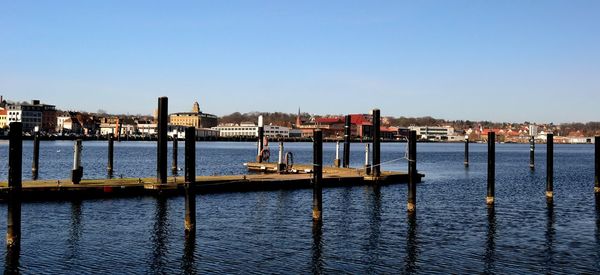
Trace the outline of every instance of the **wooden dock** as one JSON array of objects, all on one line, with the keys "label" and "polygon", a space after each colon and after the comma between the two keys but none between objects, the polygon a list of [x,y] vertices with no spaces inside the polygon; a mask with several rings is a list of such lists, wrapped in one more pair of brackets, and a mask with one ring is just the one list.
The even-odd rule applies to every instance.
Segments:
[{"label": "wooden dock", "polygon": [[[184,176],[176,177],[172,176],[168,178],[167,184],[157,184],[157,178],[142,178],[84,179],[78,184],[73,184],[70,179],[53,180],[23,181],[22,186],[22,200],[62,200],[151,195],[159,194],[170,195],[182,195],[184,191]],[[231,192],[241,192],[290,189],[306,189],[311,188],[312,172],[312,166],[306,165],[295,165],[289,173],[276,173],[277,163],[246,163],[250,175],[197,176],[193,188],[200,193]],[[403,172],[382,171],[382,175],[376,178],[365,174],[364,169],[323,167],[323,187],[357,186],[375,184],[382,185],[404,183],[408,182],[408,174]],[[6,182],[0,182],[0,200],[6,200],[9,189]],[[419,181],[425,175],[419,174]]]}]

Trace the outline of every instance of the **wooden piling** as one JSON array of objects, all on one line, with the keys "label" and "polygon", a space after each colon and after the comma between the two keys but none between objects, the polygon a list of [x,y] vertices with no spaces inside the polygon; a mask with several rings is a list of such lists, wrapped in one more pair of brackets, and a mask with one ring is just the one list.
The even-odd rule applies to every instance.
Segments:
[{"label": "wooden piling", "polygon": [[313,220],[318,221],[322,221],[322,165],[323,161],[322,154],[323,146],[322,133],[321,129],[314,130],[313,153],[313,212]]},{"label": "wooden piling", "polygon": [[37,181],[38,177],[39,165],[39,153],[40,141],[39,132],[35,130],[33,137],[34,137],[33,142],[33,150],[32,171],[32,179]]},{"label": "wooden piling", "polygon": [[193,234],[196,229],[196,208],[195,193],[193,185],[195,184],[196,176],[196,154],[195,127],[187,127],[185,134],[185,221],[184,225],[186,234]]},{"label": "wooden piling", "polygon": [[553,145],[553,134],[547,134],[547,171],[546,192],[546,196],[549,200],[553,198]]},{"label": "wooden piling", "polygon": [[340,144],[340,143],[338,140],[336,143],[336,153],[334,161],[334,167],[339,168],[341,163],[339,156]]},{"label": "wooden piling", "polygon": [[487,173],[488,171],[487,180],[487,192],[486,203],[489,205],[494,204],[495,196],[495,133],[491,131],[488,134],[488,166]]},{"label": "wooden piling", "polygon": [[264,128],[263,126],[259,126],[258,129],[258,149],[257,158],[257,162],[262,163],[262,155],[264,147],[264,142],[263,144],[264,136]]},{"label": "wooden piling", "polygon": [[535,168],[535,138],[536,137],[532,136],[530,138],[530,161],[529,166],[531,170],[534,170]]},{"label": "wooden piling", "polygon": [[371,173],[371,167],[369,161],[370,146],[367,142],[367,144],[365,144],[365,173],[366,175],[370,175]]},{"label": "wooden piling", "polygon": [[345,119],[344,134],[344,139],[343,160],[343,167],[345,168],[349,168],[350,150],[351,128],[351,115],[346,115]]},{"label": "wooden piling", "polygon": [[464,147],[465,145],[464,152],[464,166],[467,167],[469,166],[469,139],[470,138],[466,137],[465,138]]},{"label": "wooden piling", "polygon": [[167,145],[168,111],[168,97],[159,97],[158,102],[158,126],[157,163],[157,177],[158,183],[163,184],[167,184]]},{"label": "wooden piling", "polygon": [[284,172],[286,170],[283,158],[284,150],[284,146],[283,142],[279,142],[278,162],[277,171],[280,173]]},{"label": "wooden piling", "polygon": [[71,179],[73,184],[79,184],[83,176],[83,168],[81,165],[82,142],[82,140],[81,139],[77,139],[74,144],[74,152],[73,167],[71,173]]},{"label": "wooden piling", "polygon": [[114,134],[110,133],[109,135],[108,133],[108,161],[107,166],[108,178],[112,178],[114,170],[113,170],[114,150]]},{"label": "wooden piling", "polygon": [[9,152],[8,183],[9,191],[7,212],[7,233],[6,237],[7,251],[14,250],[18,251],[20,247],[21,231],[21,200],[22,178],[22,123],[18,122],[14,122],[10,124],[9,139]]},{"label": "wooden piling", "polygon": [[381,152],[380,148],[381,136],[380,125],[381,121],[380,116],[380,111],[381,110],[377,109],[372,110],[373,120],[373,126],[374,130],[373,135],[373,165],[372,172],[374,177],[378,177],[381,175],[380,164],[380,160]]},{"label": "wooden piling", "polygon": [[417,142],[416,135],[416,131],[409,131],[409,155],[408,164],[409,182],[408,186],[407,211],[410,212],[416,212],[416,184],[418,180],[417,167],[417,162],[416,140]]},{"label": "wooden piling", "polygon": [[178,135],[176,132],[173,137],[172,159],[172,165],[171,170],[173,175],[177,175],[178,167],[177,161],[178,159]]},{"label": "wooden piling", "polygon": [[594,139],[595,147],[595,172],[594,189],[595,193],[600,193],[600,142],[600,136],[595,136],[595,141]]}]

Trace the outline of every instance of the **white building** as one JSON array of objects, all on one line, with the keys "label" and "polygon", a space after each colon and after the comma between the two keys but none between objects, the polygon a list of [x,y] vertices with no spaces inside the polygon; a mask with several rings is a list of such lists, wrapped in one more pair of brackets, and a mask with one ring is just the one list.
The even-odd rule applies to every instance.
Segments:
[{"label": "white building", "polygon": [[145,136],[153,135],[157,134],[157,124],[155,123],[138,123],[137,126],[139,133]]},{"label": "white building", "polygon": [[8,105],[7,112],[7,122],[9,125],[13,122],[21,122],[23,126],[23,131],[32,131],[35,126],[42,127],[42,111],[43,109],[41,105],[25,104],[12,104]]},{"label": "white building", "polygon": [[[421,139],[434,140],[448,140],[450,136],[455,136],[455,132],[453,127],[447,126],[410,126],[409,129],[416,131],[416,135]],[[456,138],[458,137],[453,137]]]},{"label": "white building", "polygon": [[[239,125],[222,125],[211,128],[219,131],[221,137],[258,137],[258,126],[248,123],[243,123]],[[280,126],[268,125],[264,125],[264,135],[267,137],[289,137],[290,133],[290,129],[288,127]]]}]

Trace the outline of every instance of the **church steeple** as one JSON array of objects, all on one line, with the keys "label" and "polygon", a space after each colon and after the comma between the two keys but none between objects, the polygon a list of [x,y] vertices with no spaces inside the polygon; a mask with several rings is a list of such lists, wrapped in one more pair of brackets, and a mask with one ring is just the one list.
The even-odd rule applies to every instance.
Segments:
[{"label": "church steeple", "polygon": [[301,125],[302,125],[301,117],[300,106],[298,109],[298,112],[296,120],[296,127],[300,126]]},{"label": "church steeple", "polygon": [[199,104],[196,100],[193,105],[192,112],[195,113],[199,113],[200,111]]}]

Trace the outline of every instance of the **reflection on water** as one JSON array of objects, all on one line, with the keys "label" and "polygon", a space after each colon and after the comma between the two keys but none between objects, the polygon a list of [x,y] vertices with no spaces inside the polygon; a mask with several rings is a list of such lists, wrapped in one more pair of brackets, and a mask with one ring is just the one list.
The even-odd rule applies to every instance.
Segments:
[{"label": "reflection on water", "polygon": [[8,250],[7,251],[5,261],[5,267],[4,274],[19,274],[19,263],[20,251],[20,247],[21,246],[17,245],[6,249]]},{"label": "reflection on water", "polygon": [[167,271],[163,269],[167,266],[167,259],[168,249],[167,245],[168,229],[168,216],[167,201],[165,197],[159,195],[156,199],[156,204],[155,221],[153,229],[152,243],[154,246],[152,254],[151,272],[155,274],[159,273],[163,274]]},{"label": "reflection on water", "polygon": [[417,260],[419,252],[418,250],[417,229],[417,216],[416,211],[407,214],[407,220],[408,230],[406,240],[406,249],[405,266],[404,273],[413,274],[417,272],[418,270]]},{"label": "reflection on water", "polygon": [[322,240],[322,221],[313,220],[312,231],[313,242],[312,245],[312,274],[323,274],[323,268],[322,249],[323,245]]},{"label": "reflection on water", "polygon": [[600,193],[595,193],[595,210],[596,218],[595,222],[596,226],[595,232],[596,248],[596,258],[598,259],[596,262],[596,268],[600,267]]},{"label": "reflection on water", "polygon": [[494,273],[495,255],[496,246],[495,242],[496,230],[496,216],[495,209],[494,205],[489,205],[487,209],[488,213],[488,223],[486,241],[486,245],[484,259],[484,273],[489,274]]},{"label": "reflection on water", "polygon": [[182,269],[185,274],[196,274],[197,272],[194,265],[194,255],[196,243],[196,235],[194,231],[185,234],[184,244],[184,248],[182,260]]},{"label": "reflection on water", "polygon": [[545,237],[545,241],[544,252],[545,256],[544,263],[545,272],[548,274],[552,273],[552,265],[554,261],[554,251],[555,229],[555,221],[554,204],[553,199],[547,199],[547,219]]},{"label": "reflection on water", "polygon": [[[487,148],[485,144],[473,144],[470,168],[463,170],[463,146],[448,144],[419,144],[420,166],[427,176],[420,186],[419,217],[399,211],[406,195],[406,185],[384,185],[379,188],[358,186],[325,189],[323,201],[326,214],[323,223],[311,224],[308,213],[312,201],[311,190],[282,190],[274,192],[207,194],[198,205],[200,225],[197,235],[184,238],[182,222],[184,197],[155,198],[151,197],[86,200],[82,202],[46,202],[24,203],[23,225],[25,238],[19,251],[6,251],[6,246],[0,246],[0,255],[6,256],[4,264],[9,273],[19,267],[21,272],[33,274],[108,273],[116,271],[126,274],[261,273],[294,274],[315,273],[388,274],[418,273],[467,274],[475,273],[526,274],[534,272],[592,274],[600,273],[600,196],[596,196],[595,206],[590,195],[590,184],[593,179],[593,152],[590,146],[557,146],[557,161],[556,207],[551,203],[546,205],[542,194],[545,171],[531,172],[528,167],[528,146],[498,144],[497,171],[498,197],[504,199],[493,208],[486,209],[478,198],[485,191]],[[255,145],[237,143],[199,143],[198,158],[202,160],[198,168],[198,175],[244,173],[246,168],[239,164],[255,155]],[[115,156],[115,176],[152,177],[155,173],[155,143],[120,143]],[[43,143],[40,179],[62,177],[72,166],[72,142],[67,143]],[[84,157],[87,176],[104,179],[107,174],[104,157],[106,145],[88,141]],[[302,164],[312,160],[312,143],[295,143],[288,146]],[[404,144],[383,144],[382,161],[391,160],[404,153]],[[385,170],[405,171],[407,164],[391,162]],[[363,151],[353,154],[355,167],[362,167]],[[6,204],[0,202],[0,219],[6,219]],[[324,144],[325,149],[333,155],[334,144]],[[6,156],[7,146],[0,146],[0,156]],[[0,169],[0,178],[6,178],[6,169]],[[0,157],[0,167],[6,167],[6,160]],[[545,167],[544,159],[540,159],[539,167]],[[56,154],[59,149],[68,154]],[[23,162],[30,165],[31,157]]]},{"label": "reflection on water", "polygon": [[379,253],[378,255],[379,248],[381,229],[381,189],[379,185],[375,185],[368,188],[369,194],[367,204],[367,210],[369,213],[369,226],[368,245],[364,248],[367,252],[369,257],[369,261],[370,265],[368,266],[367,273],[375,273],[375,264],[379,262]]},{"label": "reflection on water", "polygon": [[82,232],[81,217],[82,219],[82,212],[81,208],[82,202],[81,200],[73,200],[71,203],[71,225],[69,233],[69,240],[68,244],[69,258],[72,259],[77,257],[80,250],[79,248],[79,244]]}]

